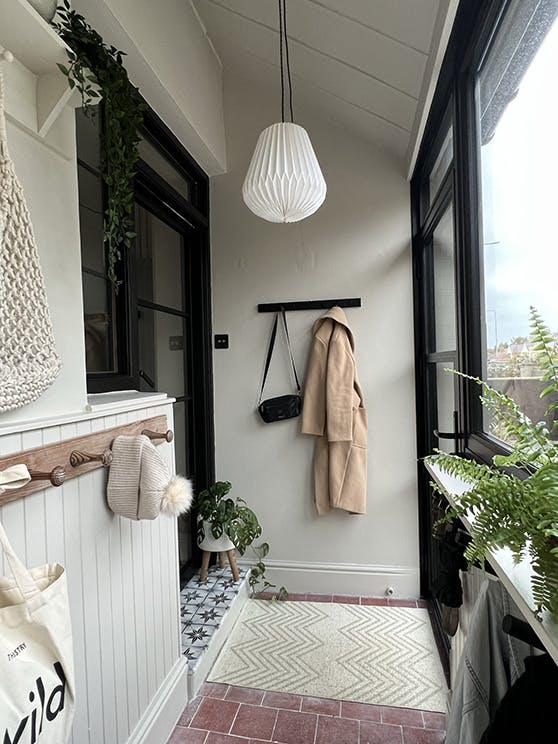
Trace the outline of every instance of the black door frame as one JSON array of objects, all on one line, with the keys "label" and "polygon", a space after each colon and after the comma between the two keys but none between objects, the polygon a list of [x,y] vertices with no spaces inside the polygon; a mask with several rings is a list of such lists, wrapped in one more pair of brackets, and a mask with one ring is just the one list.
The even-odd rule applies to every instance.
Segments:
[{"label": "black door frame", "polygon": [[[411,204],[415,344],[419,520],[420,582],[421,596],[432,599],[431,583],[432,575],[431,497],[430,478],[421,459],[431,453],[433,434],[428,424],[434,402],[427,395],[429,351],[426,340],[432,338],[427,304],[424,258],[425,245],[432,228],[450,199],[453,204],[455,247],[456,368],[471,375],[482,375],[482,366],[480,337],[481,328],[480,205],[476,99],[475,94],[476,71],[490,44],[495,26],[511,0],[461,0],[443,63],[411,182]],[[457,443],[457,451],[464,455],[487,461],[505,449],[482,432],[482,412],[477,392],[460,377],[457,381],[457,406],[461,439]],[[428,203],[428,176],[449,124],[453,127],[453,162],[432,204]],[[444,649],[449,652],[449,639],[442,631],[439,603],[432,603],[434,626]]]},{"label": "black door frame", "polygon": [[[191,199],[187,200],[174,190],[151,167],[141,160],[137,164],[134,185],[136,201],[187,239],[190,246],[190,284],[184,288],[184,296],[188,303],[187,311],[192,349],[196,352],[189,355],[190,367],[183,372],[190,378],[191,402],[188,432],[191,444],[192,468],[195,475],[194,489],[199,492],[215,481],[215,443],[214,426],[210,243],[209,226],[209,179],[161,120],[150,109],[144,117],[143,133],[191,183]],[[192,508],[192,565],[181,569],[181,585],[187,580],[201,561],[201,552],[197,545],[195,508]],[[134,285],[131,300],[137,308],[137,291]],[[137,322],[134,329],[137,336]]]}]

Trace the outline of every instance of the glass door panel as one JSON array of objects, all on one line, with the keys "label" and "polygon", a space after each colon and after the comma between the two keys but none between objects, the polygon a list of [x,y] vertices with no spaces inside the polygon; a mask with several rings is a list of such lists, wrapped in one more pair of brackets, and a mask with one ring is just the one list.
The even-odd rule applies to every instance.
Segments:
[{"label": "glass door panel", "polygon": [[[193,438],[190,432],[191,389],[189,372],[192,360],[192,349],[189,314],[186,310],[189,300],[184,288],[189,286],[190,278],[187,274],[190,265],[186,235],[174,229],[143,206],[137,204],[135,214],[137,264],[138,308],[138,333],[140,389],[148,392],[161,391],[177,399],[174,405],[174,440],[177,473],[193,478]],[[192,564],[193,556],[193,527],[191,514],[178,519],[178,538],[181,570]]]},{"label": "glass door panel", "polygon": [[453,213],[450,205],[443,215],[434,231],[432,241],[433,265],[435,338],[433,351],[455,351],[456,343],[455,273],[454,232]]}]

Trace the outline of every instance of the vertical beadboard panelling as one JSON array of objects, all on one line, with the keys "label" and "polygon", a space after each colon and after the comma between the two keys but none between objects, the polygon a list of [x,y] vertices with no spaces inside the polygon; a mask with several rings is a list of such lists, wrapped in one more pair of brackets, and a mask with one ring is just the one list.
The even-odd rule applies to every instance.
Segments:
[{"label": "vertical beadboard panelling", "polygon": [[[139,524],[116,516],[107,508],[105,494],[107,472],[99,468],[56,489],[51,488],[0,508],[0,517],[18,554],[30,565],[57,561],[66,567],[73,625],[77,705],[71,744],[125,744],[173,666],[180,658],[179,623],[179,587],[176,521],[165,517]],[[166,414],[172,429],[172,408],[171,404],[34,430],[20,434],[0,436],[0,454],[4,455],[160,414]],[[174,471],[174,449],[166,443],[159,446],[160,452]],[[2,557],[0,564],[3,573],[7,572]]]},{"label": "vertical beadboard panelling", "polygon": [[[45,518],[46,546],[47,554],[51,560],[55,560],[62,565],[66,565],[65,554],[64,504],[64,491],[60,488],[54,488],[49,491],[44,503],[45,509]],[[43,445],[46,445],[60,441],[61,437],[60,426],[45,428],[42,433]]]},{"label": "vertical beadboard panelling", "polygon": [[[22,560],[26,560],[25,543],[25,532],[24,507],[22,501],[16,501],[8,504],[0,509],[0,517],[13,547]],[[22,438],[21,434],[12,434],[0,438],[0,454],[4,456],[20,451],[22,448]],[[9,573],[9,568],[2,554],[2,575]]]},{"label": "vertical beadboard panelling", "polygon": [[[73,744],[89,743],[89,702],[86,669],[85,639],[88,623],[84,610],[84,597],[87,577],[83,577],[81,559],[81,519],[79,497],[79,478],[62,485],[63,493],[65,549],[66,568],[71,611],[74,648],[75,683],[77,706],[73,729]],[[61,440],[78,436],[78,424],[66,424],[61,427]],[[79,434],[86,433],[80,424]]]},{"label": "vertical beadboard panelling", "polygon": [[[44,491],[33,494],[23,500],[24,516],[24,525],[26,545],[25,553],[28,567],[34,567],[46,563],[46,527],[44,515],[45,503]],[[22,449],[30,449],[42,446],[43,442],[42,434],[40,430],[22,432]]]}]

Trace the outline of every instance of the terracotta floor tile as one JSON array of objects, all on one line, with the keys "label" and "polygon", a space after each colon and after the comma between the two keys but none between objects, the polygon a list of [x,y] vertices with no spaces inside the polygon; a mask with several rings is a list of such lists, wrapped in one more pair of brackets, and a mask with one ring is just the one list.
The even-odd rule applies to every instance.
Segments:
[{"label": "terracotta floor tile", "polygon": [[381,706],[363,703],[346,701],[342,701],[341,708],[341,716],[345,718],[370,721],[381,722]]},{"label": "terracotta floor tile", "polygon": [[306,601],[313,602],[325,602],[329,603],[332,602],[332,595],[320,594],[306,594]]},{"label": "terracotta floor tile", "polygon": [[299,711],[301,708],[302,696],[289,693],[269,692],[265,692],[264,698],[262,704],[265,706]]},{"label": "terracotta floor tile", "polygon": [[361,605],[376,606],[381,606],[388,607],[388,602],[387,598],[373,597],[361,597],[361,602],[360,600]]},{"label": "terracotta floor tile", "polygon": [[364,721],[360,723],[360,744],[402,744],[403,740],[402,735],[402,729],[400,726]]},{"label": "terracotta floor tile", "polygon": [[207,739],[205,744],[247,744],[247,739],[231,735],[215,733],[210,733]]},{"label": "terracotta floor tile", "polygon": [[275,708],[271,708],[252,705],[246,705],[242,704],[238,712],[232,728],[231,733],[239,736],[266,739],[270,739],[273,732],[278,712]]},{"label": "terracotta floor tile", "polygon": [[226,684],[210,682],[205,682],[202,686],[201,690],[198,694],[202,696],[223,699],[226,695],[229,686]]},{"label": "terracotta floor tile", "polygon": [[422,715],[424,720],[424,724],[425,728],[429,729],[446,730],[447,722],[447,718],[446,714],[427,711],[422,711]]},{"label": "terracotta floor tile", "polygon": [[190,701],[184,710],[178,722],[179,726],[187,727],[190,723],[198,708],[201,702],[202,698],[196,697]]},{"label": "terracotta floor tile", "polygon": [[398,598],[392,599],[388,598],[388,606],[394,607],[417,608],[417,601],[410,599],[396,599]]},{"label": "terracotta floor tile", "polygon": [[424,727],[424,724],[421,711],[419,710],[404,708],[383,706],[381,709],[381,717],[382,723],[388,723],[411,726],[420,728]]},{"label": "terracotta floor tile", "polygon": [[282,744],[313,744],[314,742],[317,723],[317,716],[314,714],[290,711],[286,710],[279,710],[277,720],[272,738],[273,742],[279,742]]},{"label": "terracotta floor tile", "polygon": [[307,594],[305,593],[293,593],[289,592],[288,594],[287,601],[306,601],[307,599]]},{"label": "terracotta floor tile", "polygon": [[227,733],[230,729],[239,707],[239,703],[212,698],[204,698],[201,703],[190,725],[194,728],[199,728],[217,732]]},{"label": "terracotta floor tile", "polygon": [[417,606],[420,608],[428,609],[430,605],[430,604],[428,600],[420,599],[418,600],[417,601]]},{"label": "terracotta floor tile", "polygon": [[355,720],[319,716],[315,744],[359,744],[359,722]]},{"label": "terracotta floor tile", "polygon": [[356,604],[360,604],[360,596],[338,595],[333,595],[332,599],[334,603]]},{"label": "terracotta floor tile", "polygon": [[337,700],[315,697],[311,697],[305,696],[302,701],[302,705],[301,710],[307,712],[319,713],[325,715],[340,716],[341,712],[341,702]]},{"label": "terracotta floor tile", "polygon": [[177,727],[176,728],[167,744],[204,744],[208,733],[207,731],[189,728]]},{"label": "terracotta floor tile", "polygon": [[225,699],[241,703],[256,705],[261,705],[265,692],[262,690],[251,688],[240,687],[231,685],[228,690]]},{"label": "terracotta floor tile", "polygon": [[403,738],[404,744],[443,744],[445,739],[445,732],[443,731],[430,729],[409,727],[403,726]]}]

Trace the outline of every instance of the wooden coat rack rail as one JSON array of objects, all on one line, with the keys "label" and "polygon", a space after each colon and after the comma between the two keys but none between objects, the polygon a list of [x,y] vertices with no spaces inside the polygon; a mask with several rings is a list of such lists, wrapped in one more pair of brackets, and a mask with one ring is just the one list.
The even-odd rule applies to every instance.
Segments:
[{"label": "wooden coat rack rail", "polygon": [[60,486],[65,482],[98,468],[107,467],[112,461],[111,445],[116,436],[145,434],[156,444],[161,441],[172,442],[173,432],[167,429],[167,419],[164,414],[128,424],[104,430],[24,451],[0,458],[0,472],[17,464],[25,464],[32,475],[32,479],[28,484],[17,490],[9,490],[0,495],[0,506],[52,486]]}]

